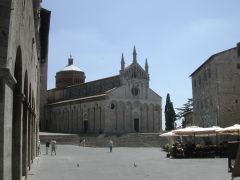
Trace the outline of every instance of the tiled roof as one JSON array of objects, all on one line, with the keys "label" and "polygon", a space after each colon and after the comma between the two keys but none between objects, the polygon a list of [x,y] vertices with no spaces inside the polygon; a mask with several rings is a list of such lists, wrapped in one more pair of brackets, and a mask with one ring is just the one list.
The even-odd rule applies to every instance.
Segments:
[{"label": "tiled roof", "polygon": [[89,100],[97,98],[100,98],[106,96],[106,94],[101,94],[99,95],[91,96],[80,98],[66,100],[60,101],[53,103],[48,104],[45,106],[54,105],[66,103],[80,101],[85,100]]}]

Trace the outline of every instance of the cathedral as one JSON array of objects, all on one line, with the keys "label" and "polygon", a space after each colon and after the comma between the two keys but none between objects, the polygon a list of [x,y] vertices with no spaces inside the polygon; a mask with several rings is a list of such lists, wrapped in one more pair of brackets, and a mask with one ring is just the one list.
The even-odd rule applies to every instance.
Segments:
[{"label": "cathedral", "polygon": [[48,90],[48,99],[44,111],[45,120],[41,122],[41,130],[44,131],[68,133],[133,133],[137,132],[146,133],[154,133],[162,131],[162,98],[149,87],[149,70],[147,58],[145,64],[145,68],[142,68],[137,61],[137,54],[134,46],[133,55],[133,61],[129,66],[125,67],[125,62],[123,53],[121,59],[121,68],[118,75],[113,76],[89,82],[85,82],[86,75],[84,71],[73,65],[73,59],[71,56],[68,60],[68,65],[56,73],[56,88]]}]

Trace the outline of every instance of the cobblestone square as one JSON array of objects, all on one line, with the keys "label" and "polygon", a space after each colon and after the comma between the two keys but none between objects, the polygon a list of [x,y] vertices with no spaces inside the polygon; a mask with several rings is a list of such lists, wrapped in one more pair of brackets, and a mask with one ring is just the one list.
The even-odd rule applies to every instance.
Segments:
[{"label": "cobblestone square", "polygon": [[97,179],[102,180],[136,180],[134,179],[143,180],[149,179],[152,180],[210,180],[231,180],[231,173],[228,173],[227,162],[227,158],[184,159],[178,159],[166,158],[166,153],[159,148],[137,148],[113,147],[113,152],[110,153],[106,143],[106,148],[98,148],[82,147],[70,145],[58,145],[57,150],[57,155],[51,156],[50,150],[48,155],[46,155],[46,151],[44,146],[41,146],[41,153],[40,157],[35,159],[34,165],[28,176],[28,180],[44,180],[48,179],[55,180],[93,180]]}]

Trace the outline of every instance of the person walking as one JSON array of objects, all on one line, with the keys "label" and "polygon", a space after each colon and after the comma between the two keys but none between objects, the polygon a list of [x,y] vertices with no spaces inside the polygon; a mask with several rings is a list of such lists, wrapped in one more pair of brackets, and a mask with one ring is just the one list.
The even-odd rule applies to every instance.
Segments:
[{"label": "person walking", "polygon": [[79,148],[81,145],[82,147],[82,139],[80,138]]},{"label": "person walking", "polygon": [[51,157],[54,150],[55,154],[56,156],[56,142],[53,138],[51,142],[50,141],[51,149]]},{"label": "person walking", "polygon": [[82,142],[83,143],[83,147],[85,147],[85,142],[86,142],[84,138]]},{"label": "person walking", "polygon": [[39,138],[38,151],[38,156],[42,155],[41,154],[41,148],[40,150],[41,142]]},{"label": "person walking", "polygon": [[46,142],[46,155],[48,155],[49,148],[50,144],[50,140],[48,139]]},{"label": "person walking", "polygon": [[111,139],[109,142],[110,153],[111,152],[112,152],[113,143]]}]

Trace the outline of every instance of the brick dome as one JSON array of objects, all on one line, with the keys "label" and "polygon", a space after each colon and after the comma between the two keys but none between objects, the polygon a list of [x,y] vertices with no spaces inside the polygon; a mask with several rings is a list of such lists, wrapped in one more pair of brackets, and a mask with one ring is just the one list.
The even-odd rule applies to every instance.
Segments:
[{"label": "brick dome", "polygon": [[85,83],[85,77],[86,79],[85,73],[84,71],[72,64],[74,59],[70,56],[70,58],[68,60],[68,65],[66,66],[56,73],[56,88],[64,88],[68,86],[74,85],[76,84]]}]

